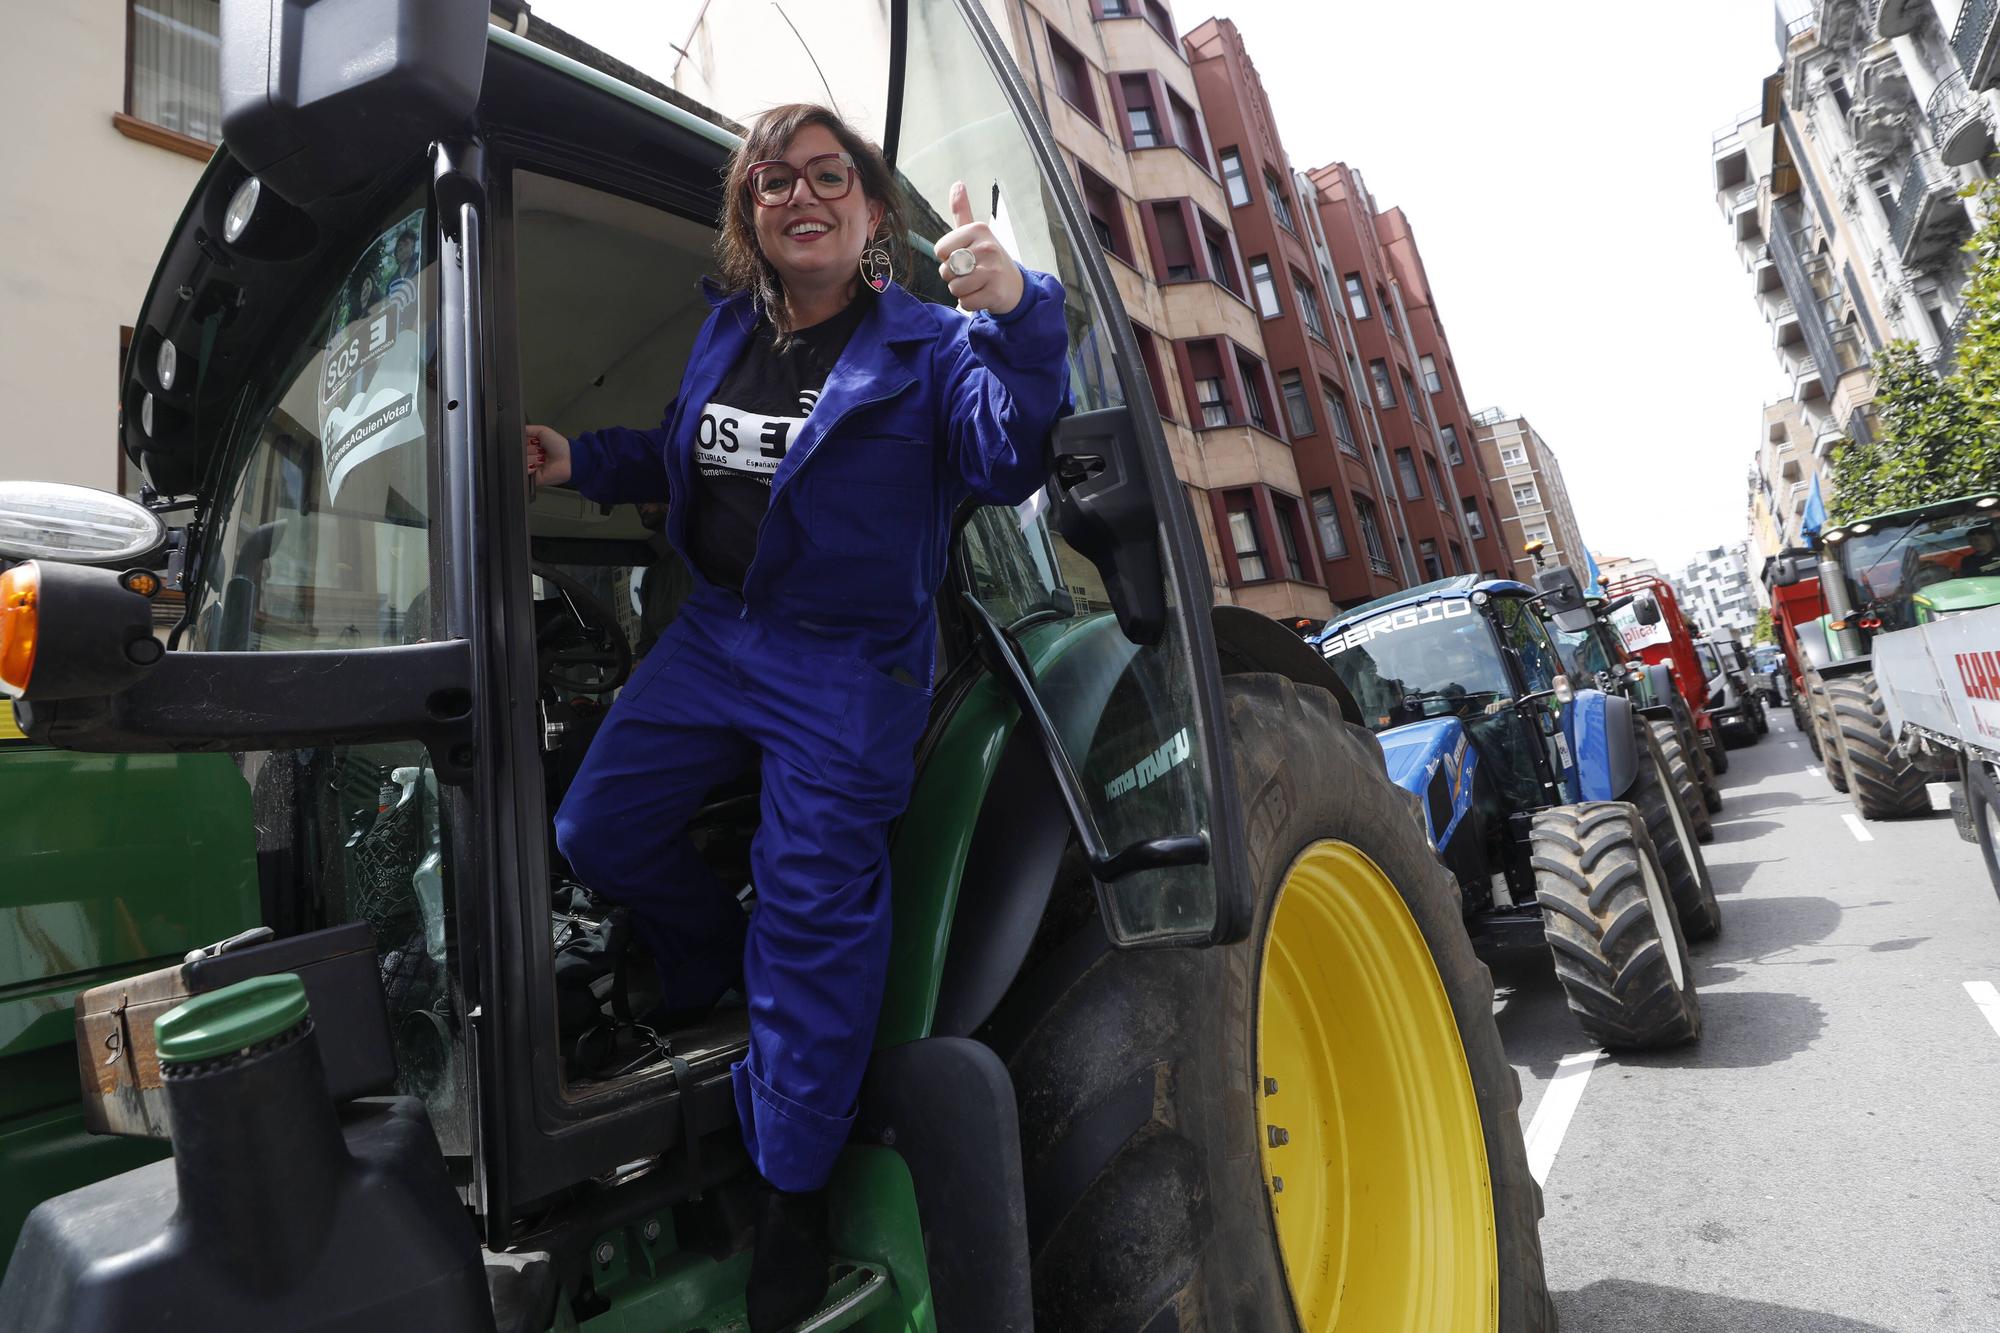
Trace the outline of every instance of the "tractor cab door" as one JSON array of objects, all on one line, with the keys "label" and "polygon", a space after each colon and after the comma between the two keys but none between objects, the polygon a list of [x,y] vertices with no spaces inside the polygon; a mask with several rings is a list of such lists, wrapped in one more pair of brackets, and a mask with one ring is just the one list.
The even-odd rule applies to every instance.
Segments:
[{"label": "tractor cab door", "polygon": [[1519,686],[1517,698],[1532,700],[1521,704],[1509,714],[1518,730],[1517,747],[1534,766],[1535,780],[1541,789],[1535,805],[1560,804],[1572,799],[1569,772],[1573,764],[1562,725],[1561,706],[1554,694],[1557,677],[1562,674],[1561,658],[1541,619],[1526,597],[1502,594],[1491,601],[1492,620]]}]

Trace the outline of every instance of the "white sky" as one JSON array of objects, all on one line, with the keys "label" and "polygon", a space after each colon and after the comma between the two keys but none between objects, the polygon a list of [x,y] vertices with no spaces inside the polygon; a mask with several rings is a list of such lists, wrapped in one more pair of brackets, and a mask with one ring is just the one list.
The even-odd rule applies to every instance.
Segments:
[{"label": "white sky", "polygon": [[[1343,160],[1361,170],[1380,207],[1402,206],[1415,228],[1473,410],[1494,404],[1527,416],[1558,454],[1586,541],[1600,553],[1651,557],[1677,570],[1695,550],[1747,536],[1745,477],[1756,447],[1763,403],[1788,392],[1712,189],[1710,135],[1758,98],[1761,80],[1777,67],[1772,6],[1759,0],[1679,0],[1667,5],[1608,0],[1433,0],[1424,6],[1233,0],[1220,13],[1236,21],[1260,73],[1295,168]],[[664,80],[701,0],[533,0],[534,13]],[[1177,0],[1176,19],[1187,32],[1208,16],[1196,0]]]}]

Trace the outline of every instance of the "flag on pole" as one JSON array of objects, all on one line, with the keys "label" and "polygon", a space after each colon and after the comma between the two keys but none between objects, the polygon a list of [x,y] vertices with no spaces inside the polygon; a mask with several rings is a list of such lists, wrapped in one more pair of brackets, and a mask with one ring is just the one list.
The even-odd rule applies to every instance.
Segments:
[{"label": "flag on pole", "polygon": [[1587,597],[1603,597],[1603,591],[1601,575],[1592,553],[1585,547],[1585,553],[1588,577],[1585,593]]},{"label": "flag on pole", "polygon": [[1810,546],[1817,545],[1817,534],[1825,527],[1827,516],[1821,492],[1819,473],[1814,472],[1808,497],[1801,519],[1801,540]]}]

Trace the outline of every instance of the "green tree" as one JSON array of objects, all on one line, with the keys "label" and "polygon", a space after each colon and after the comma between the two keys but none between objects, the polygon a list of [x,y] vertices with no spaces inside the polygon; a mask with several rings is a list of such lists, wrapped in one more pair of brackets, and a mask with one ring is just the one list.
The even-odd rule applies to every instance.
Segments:
[{"label": "green tree", "polygon": [[2000,180],[1985,180],[1975,190],[1987,219],[1963,248],[1976,258],[1962,297],[1964,310],[1952,371],[1941,377],[1912,342],[1900,339],[1875,357],[1877,429],[1872,443],[1846,441],[1836,447],[1833,472],[1835,494],[1828,508],[1832,522],[1848,522],[1873,514],[1917,506],[2000,485]]},{"label": "green tree", "polygon": [[1770,644],[1775,642],[1773,616],[1770,609],[1765,608],[1758,611],[1752,637],[1752,644]]}]

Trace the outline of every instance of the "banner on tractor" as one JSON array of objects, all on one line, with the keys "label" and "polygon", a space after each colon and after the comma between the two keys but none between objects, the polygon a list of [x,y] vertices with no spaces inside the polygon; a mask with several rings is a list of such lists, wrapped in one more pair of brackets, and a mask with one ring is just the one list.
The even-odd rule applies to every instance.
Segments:
[{"label": "banner on tractor", "polygon": [[351,268],[334,303],[325,346],[317,416],[330,496],[337,497],[344,481],[360,465],[402,445],[426,438],[421,409],[423,337],[419,282],[424,214],[420,209],[401,219],[378,237]]}]

